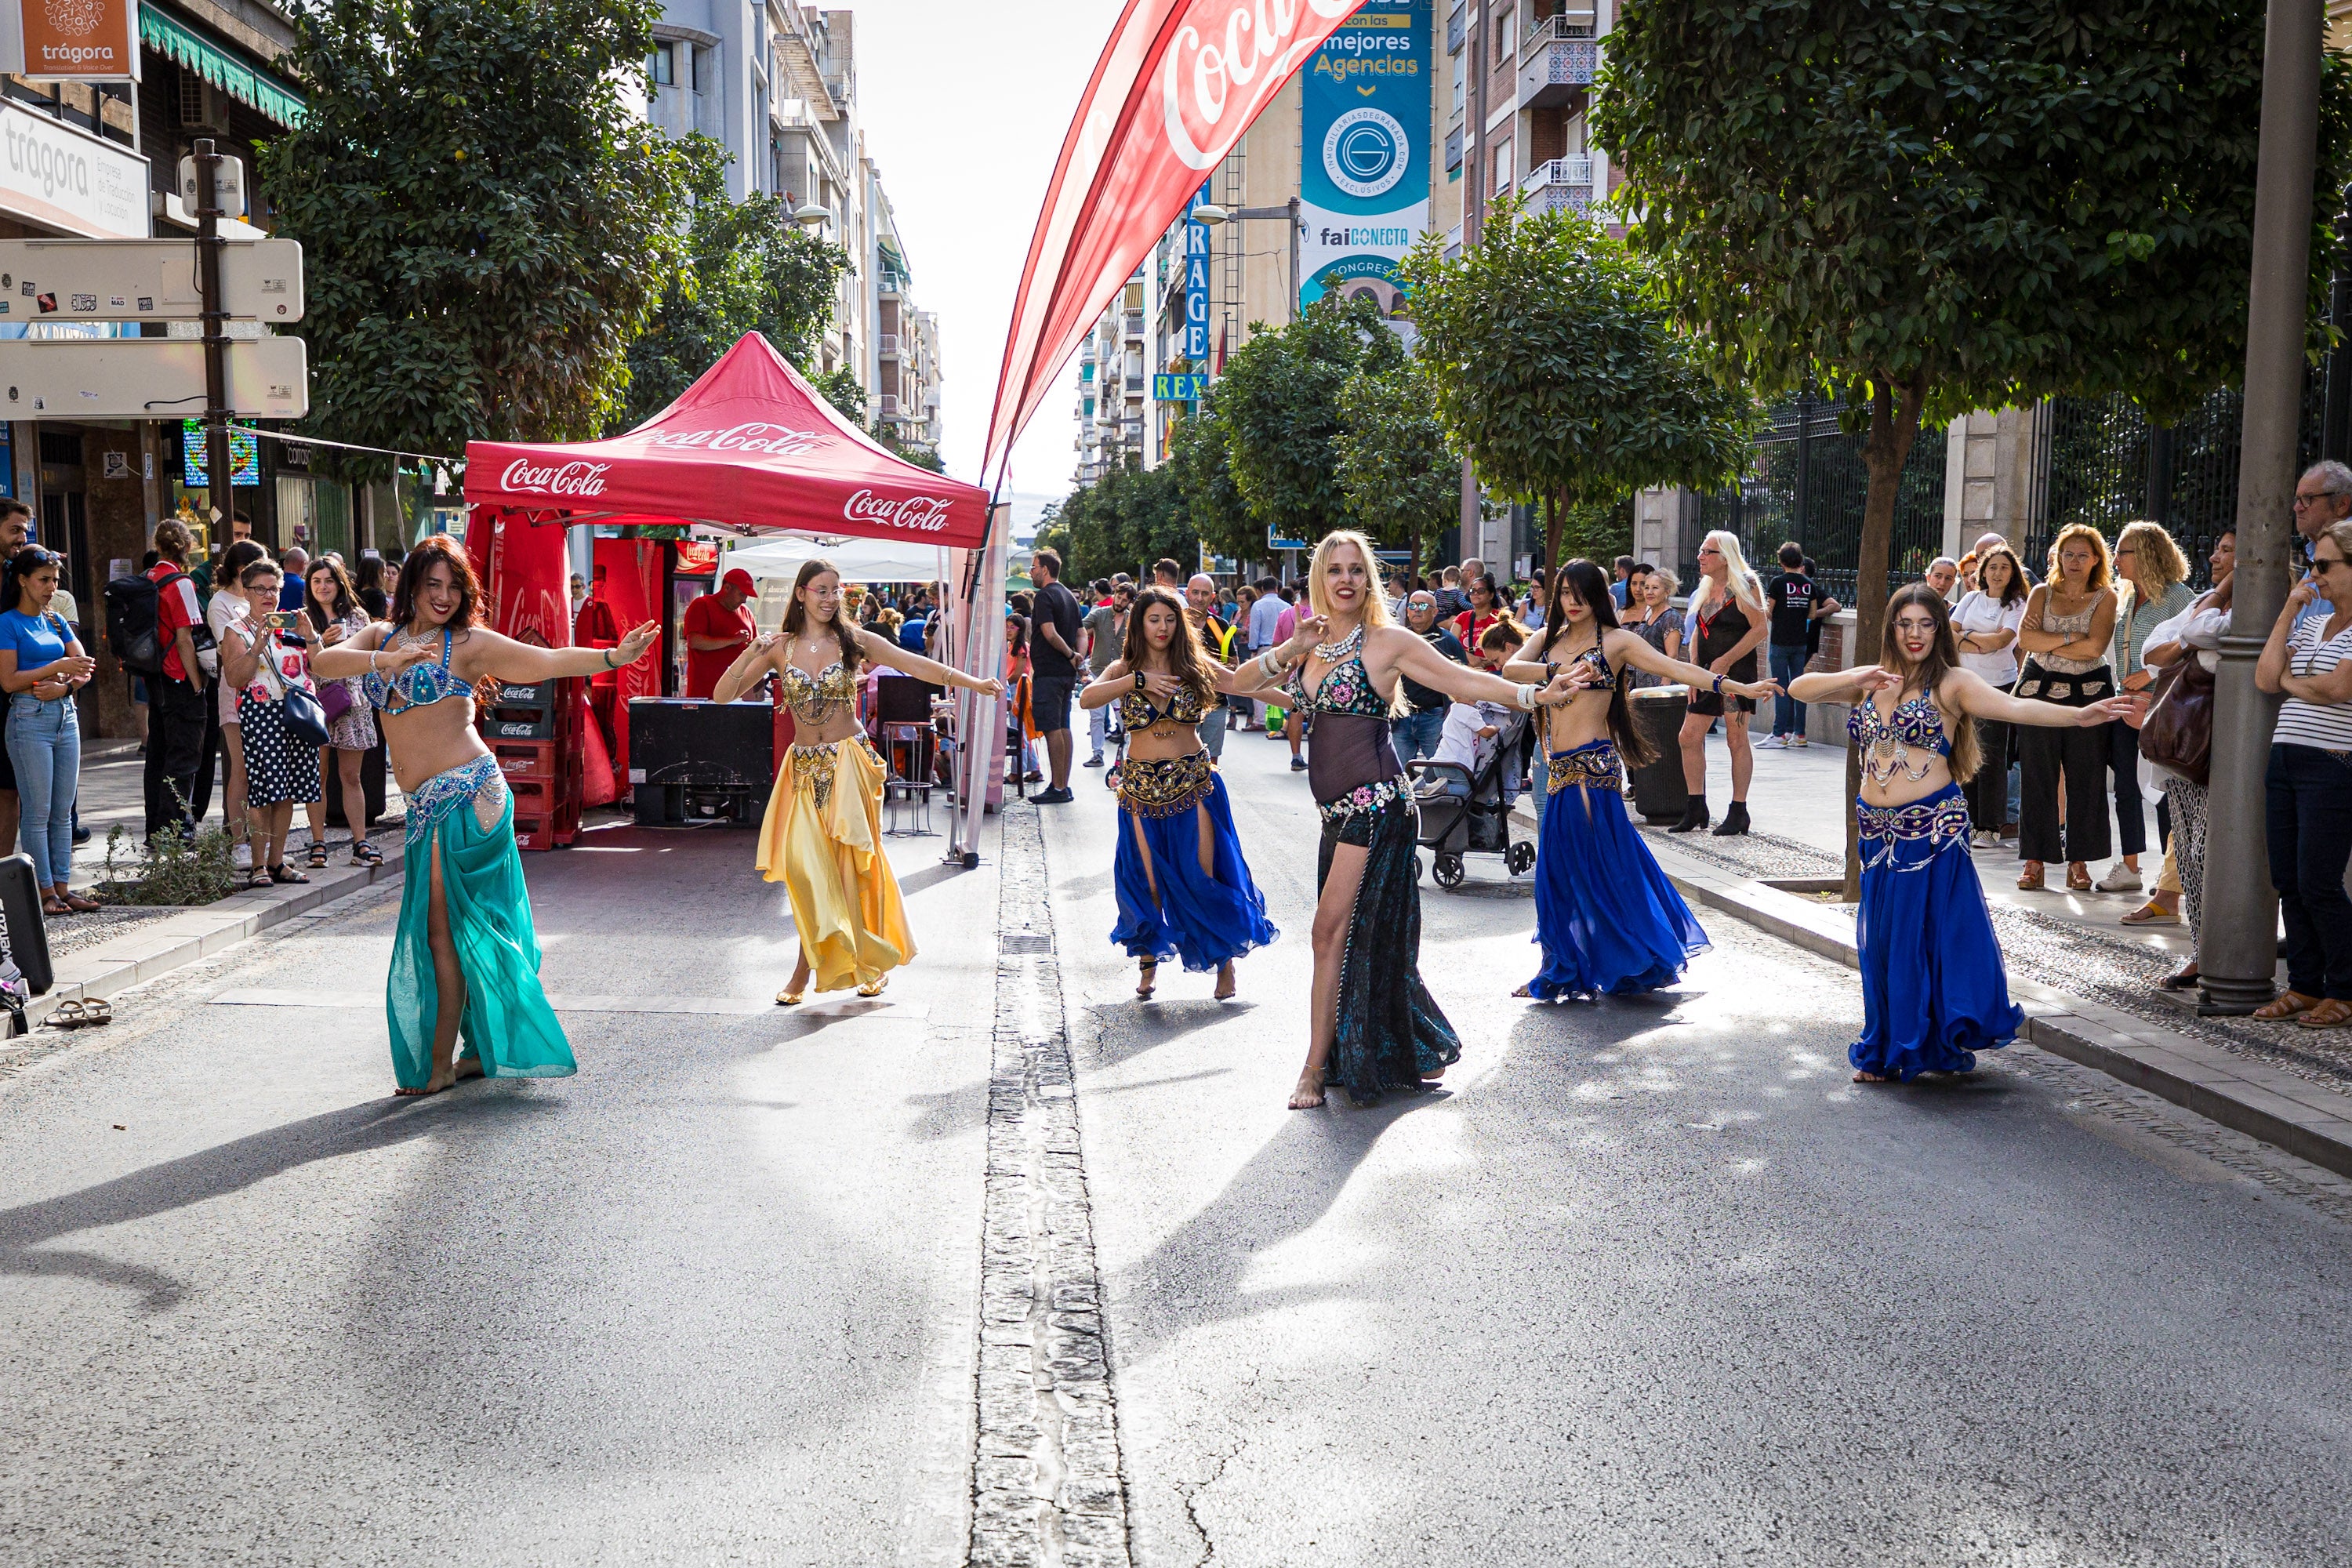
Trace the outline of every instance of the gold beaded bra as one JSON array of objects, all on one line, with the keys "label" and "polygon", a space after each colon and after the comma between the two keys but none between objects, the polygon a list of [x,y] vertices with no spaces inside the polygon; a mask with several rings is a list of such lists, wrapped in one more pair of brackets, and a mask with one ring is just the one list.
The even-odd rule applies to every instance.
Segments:
[{"label": "gold beaded bra", "polygon": [[836,661],[814,677],[796,666],[785,665],[778,679],[781,695],[798,722],[818,727],[855,705],[857,690],[857,679],[843,662]]}]

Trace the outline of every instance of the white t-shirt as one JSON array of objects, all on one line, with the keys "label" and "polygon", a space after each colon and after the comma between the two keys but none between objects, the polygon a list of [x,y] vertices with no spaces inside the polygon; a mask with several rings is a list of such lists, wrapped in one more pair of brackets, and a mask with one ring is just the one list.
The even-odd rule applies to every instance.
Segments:
[{"label": "white t-shirt", "polygon": [[[205,673],[215,676],[219,673],[217,647],[226,642],[229,623],[247,616],[250,607],[241,593],[216,590],[206,607],[205,618],[215,642],[215,666]],[[238,725],[236,702],[237,689],[223,679],[217,688],[216,703],[220,724],[230,726]]]},{"label": "white t-shirt", "polygon": [[[1951,616],[1956,634],[1989,634],[2004,628],[2013,633],[2021,626],[2026,605],[2024,596],[2006,606],[1981,591],[1972,591],[1960,600]],[[1990,654],[1962,649],[1958,657],[1962,667],[1997,687],[2008,687],[2016,680],[2019,669],[2013,637],[2010,645]]]},{"label": "white t-shirt", "polygon": [[1448,707],[1439,742],[1431,760],[1462,766],[1473,774],[1492,756],[1500,735],[1480,736],[1477,731],[1491,727],[1497,729],[1507,711],[1496,704],[1468,704],[1456,701]]}]

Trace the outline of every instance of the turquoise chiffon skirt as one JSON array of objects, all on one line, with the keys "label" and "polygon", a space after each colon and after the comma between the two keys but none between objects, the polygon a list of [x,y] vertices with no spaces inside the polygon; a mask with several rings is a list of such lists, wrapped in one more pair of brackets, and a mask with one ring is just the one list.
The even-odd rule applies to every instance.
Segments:
[{"label": "turquoise chiffon skirt", "polygon": [[433,778],[409,797],[401,910],[387,985],[387,1016],[394,1073],[402,1089],[422,1089],[429,1079],[438,994],[427,929],[433,856],[440,858],[448,925],[467,992],[460,1026],[461,1057],[479,1057],[486,1077],[567,1077],[577,1069],[565,1036],[538,979],[541,956],[512,824],[512,799],[494,759],[487,756]]}]

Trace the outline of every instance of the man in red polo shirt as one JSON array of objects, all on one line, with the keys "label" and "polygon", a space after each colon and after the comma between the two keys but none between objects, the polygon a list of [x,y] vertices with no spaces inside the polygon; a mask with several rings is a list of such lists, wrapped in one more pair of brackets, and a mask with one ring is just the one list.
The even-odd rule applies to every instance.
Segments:
[{"label": "man in red polo shirt", "polygon": [[194,543],[193,531],[175,518],[165,518],[157,527],[152,539],[159,563],[146,574],[159,584],[156,634],[162,651],[163,677],[150,680],[150,733],[144,775],[146,830],[150,838],[163,828],[188,826],[197,775],[202,764],[208,703],[193,631],[206,625],[185,564]]},{"label": "man in red polo shirt", "polygon": [[740,655],[757,637],[756,620],[745,604],[757,591],[750,573],[738,568],[726,573],[719,592],[695,599],[688,606],[682,623],[688,647],[685,697],[708,699],[713,696],[719,679]]}]

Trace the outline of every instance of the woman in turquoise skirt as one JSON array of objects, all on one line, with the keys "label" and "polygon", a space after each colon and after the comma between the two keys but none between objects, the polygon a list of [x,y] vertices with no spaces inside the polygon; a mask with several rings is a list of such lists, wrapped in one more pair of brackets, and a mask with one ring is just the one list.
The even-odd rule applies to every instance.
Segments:
[{"label": "woman in turquoise skirt", "polygon": [[461,544],[435,534],[409,552],[398,580],[389,618],[312,656],[311,669],[320,679],[357,678],[379,713],[393,767],[407,801],[404,893],[387,985],[387,1017],[399,1095],[430,1095],[470,1077],[560,1077],[576,1070],[567,1040],[538,980],[540,952],[512,825],[513,803],[502,773],[475,729],[473,689],[485,679],[530,684],[620,668],[642,657],[658,634],[652,623],[634,630],[614,648],[551,648],[518,643],[476,624],[481,590]]}]

